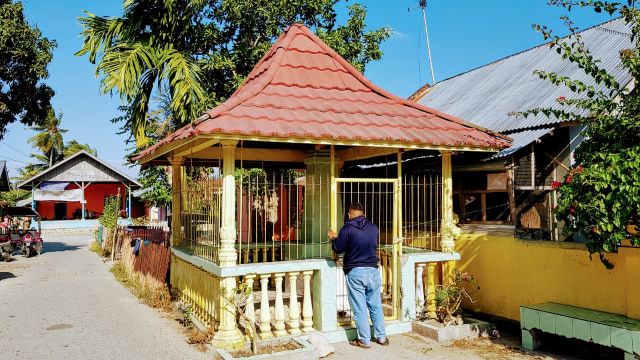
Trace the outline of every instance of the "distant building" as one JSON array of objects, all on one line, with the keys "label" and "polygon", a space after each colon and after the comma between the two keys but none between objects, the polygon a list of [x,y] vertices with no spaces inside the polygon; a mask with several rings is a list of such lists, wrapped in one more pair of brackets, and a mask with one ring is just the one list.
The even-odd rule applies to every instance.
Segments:
[{"label": "distant building", "polygon": [[31,206],[39,212],[43,220],[91,219],[99,217],[103,212],[105,198],[121,193],[121,210],[130,218],[145,215],[137,207],[133,206],[132,195],[133,190],[142,187],[138,182],[101,160],[85,151],[81,151],[26,180],[19,184],[18,188],[32,191]]},{"label": "distant building", "polygon": [[6,166],[6,161],[0,161],[0,191],[9,191],[10,189],[10,185],[9,181],[8,170]]},{"label": "distant building", "polygon": [[[511,113],[543,107],[557,107],[558,97],[574,98],[575,94],[565,87],[556,86],[534,74],[535,70],[554,72],[602,89],[576,65],[564,59],[546,44],[504,58],[439,82],[432,86],[426,85],[413,94],[410,99],[464,119],[487,129],[507,135],[513,139],[512,146],[490,157],[480,153],[466,153],[454,158],[454,207],[462,223],[491,225],[514,224],[520,237],[560,240],[559,225],[554,221],[553,210],[557,202],[557,195],[552,186],[554,181],[562,181],[573,163],[573,152],[582,140],[581,125],[542,115],[515,118]],[[600,65],[616,78],[621,85],[633,86],[631,76],[621,65],[619,54],[622,49],[632,48],[630,29],[626,26],[623,19],[616,19],[579,32],[582,39],[594,58],[601,61]]]}]

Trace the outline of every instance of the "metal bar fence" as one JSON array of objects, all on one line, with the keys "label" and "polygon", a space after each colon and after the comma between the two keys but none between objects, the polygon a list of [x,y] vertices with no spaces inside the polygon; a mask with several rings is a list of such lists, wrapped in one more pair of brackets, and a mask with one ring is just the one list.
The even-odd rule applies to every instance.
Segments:
[{"label": "metal bar fence", "polygon": [[[305,171],[289,170],[266,171],[262,169],[240,169],[236,172],[236,208],[237,240],[235,244],[238,264],[332,257],[331,245],[326,234],[330,224],[329,211],[331,179],[327,176],[315,175],[306,176]],[[220,225],[222,180],[216,168],[211,174],[201,175],[197,179],[187,178],[183,187],[181,215],[182,221],[181,240],[177,246],[192,254],[217,263],[220,244]],[[439,251],[442,184],[440,173],[403,176],[401,185],[402,227],[404,252]],[[343,224],[350,203],[354,201],[363,202],[368,218],[380,228],[381,263],[387,262],[385,251],[393,243],[393,189],[389,179],[352,179],[341,179],[338,190],[338,228]]]}]

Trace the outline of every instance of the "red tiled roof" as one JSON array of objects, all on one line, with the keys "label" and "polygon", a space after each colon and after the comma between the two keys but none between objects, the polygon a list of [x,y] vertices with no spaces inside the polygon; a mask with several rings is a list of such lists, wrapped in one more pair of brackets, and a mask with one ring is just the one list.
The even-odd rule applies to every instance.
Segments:
[{"label": "red tiled roof", "polygon": [[153,153],[158,147],[170,142],[203,134],[209,134],[233,136],[270,137],[314,140],[349,141],[407,144],[426,146],[463,146],[498,149],[510,146],[507,138],[467,123],[455,117],[391,94],[370,82],[350,64],[303,25],[294,24],[285,31],[255,67],[243,83],[229,99],[217,107],[208,111],[193,123],[183,127],[134,158],[136,160]]}]

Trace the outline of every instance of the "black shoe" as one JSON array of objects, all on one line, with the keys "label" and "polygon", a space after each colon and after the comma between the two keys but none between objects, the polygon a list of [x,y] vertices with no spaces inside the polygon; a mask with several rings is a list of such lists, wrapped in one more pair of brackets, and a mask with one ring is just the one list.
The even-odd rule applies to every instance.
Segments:
[{"label": "black shoe", "polygon": [[359,340],[352,340],[354,341],[349,341],[349,343],[350,345],[362,348],[368,349],[372,346],[370,344],[368,345],[365,344]]}]

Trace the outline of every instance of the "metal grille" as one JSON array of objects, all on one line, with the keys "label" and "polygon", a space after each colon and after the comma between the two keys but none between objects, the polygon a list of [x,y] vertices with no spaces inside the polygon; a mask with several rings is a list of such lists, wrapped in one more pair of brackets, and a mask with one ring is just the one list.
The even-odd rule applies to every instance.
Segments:
[{"label": "metal grille", "polygon": [[441,174],[422,174],[418,175],[412,175],[403,177],[402,184],[402,206],[403,252],[431,250],[429,251],[440,251],[440,225],[442,190],[442,179]]},{"label": "metal grille", "polygon": [[[382,281],[381,296],[385,317],[392,318],[396,316],[394,297],[397,292],[393,279],[397,278],[397,272],[398,248],[394,248],[394,241],[398,236],[398,210],[396,201],[397,187],[397,181],[390,179],[337,179],[339,184],[338,188],[339,196],[339,217],[342,222],[347,221],[348,208],[352,203],[357,202],[363,205],[366,217],[379,228],[379,233],[377,250],[379,261],[379,269]],[[342,262],[338,260],[337,271],[338,323],[351,323],[353,316],[349,302],[345,275],[342,269]]]},{"label": "metal grille", "polygon": [[183,184],[181,213],[182,231],[182,238],[176,246],[188,251],[194,255],[202,257],[210,261],[217,262],[220,243],[221,207],[222,203],[221,180],[217,172],[213,174],[201,174],[195,179],[188,177]]}]

